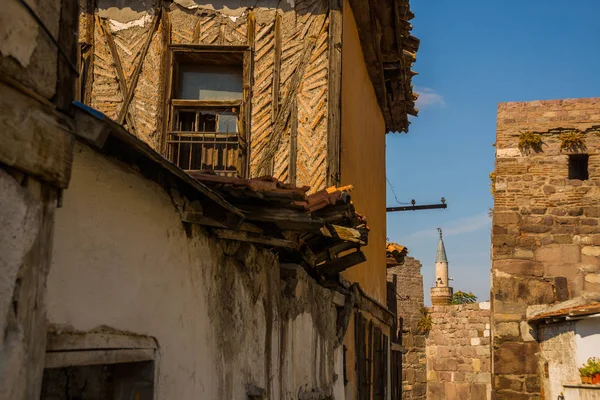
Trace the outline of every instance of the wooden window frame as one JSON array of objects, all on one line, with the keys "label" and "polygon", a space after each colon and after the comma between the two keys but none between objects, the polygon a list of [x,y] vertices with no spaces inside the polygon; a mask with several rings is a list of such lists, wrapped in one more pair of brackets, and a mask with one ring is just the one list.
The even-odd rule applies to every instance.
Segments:
[{"label": "wooden window frame", "polygon": [[[240,178],[247,178],[249,173],[250,147],[249,141],[251,117],[251,86],[252,48],[248,46],[231,46],[187,44],[171,44],[168,51],[168,66],[166,74],[164,120],[162,148],[165,157],[169,158],[168,142],[176,107],[184,105],[199,107],[219,107],[224,106],[239,107],[239,118],[238,131],[240,151],[242,151],[242,158],[241,169],[237,171]],[[177,88],[178,66],[185,58],[195,58],[199,60],[199,65],[203,65],[201,57],[203,53],[214,58],[233,56],[241,59],[242,71],[242,101],[183,100],[175,98]]]}]

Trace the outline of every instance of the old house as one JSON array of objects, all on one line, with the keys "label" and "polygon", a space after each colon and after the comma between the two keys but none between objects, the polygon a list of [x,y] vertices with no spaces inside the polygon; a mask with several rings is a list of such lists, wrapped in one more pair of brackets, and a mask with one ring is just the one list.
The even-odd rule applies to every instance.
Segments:
[{"label": "old house", "polygon": [[507,103],[500,104],[498,110],[492,244],[492,354],[493,388],[496,398],[530,399],[544,398],[555,399],[562,395],[566,398],[593,398],[599,393],[592,388],[582,387],[578,369],[588,357],[600,356],[600,347],[594,344],[600,332],[600,327],[594,318],[594,306],[600,294],[600,157],[599,153],[600,98]]},{"label": "old house", "polygon": [[408,1],[328,1],[206,5],[190,1],[84,1],[78,9],[72,1],[12,1],[0,12],[3,34],[0,43],[2,102],[0,122],[5,133],[1,146],[3,220],[7,222],[0,250],[2,274],[0,328],[0,398],[99,398],[312,398],[386,398],[389,391],[390,327],[395,319],[386,306],[384,133],[408,130],[407,114],[415,114],[410,69],[419,43],[410,33]]}]

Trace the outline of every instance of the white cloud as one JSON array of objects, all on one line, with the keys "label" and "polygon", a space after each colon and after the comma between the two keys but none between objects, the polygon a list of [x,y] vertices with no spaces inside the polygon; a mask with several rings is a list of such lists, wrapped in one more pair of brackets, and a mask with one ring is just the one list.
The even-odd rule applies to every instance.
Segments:
[{"label": "white cloud", "polygon": [[415,91],[419,96],[416,102],[417,108],[436,107],[434,106],[445,107],[446,104],[442,95],[438,93],[433,89],[425,87],[415,87]]},{"label": "white cloud", "polygon": [[[453,236],[474,232],[484,228],[489,228],[491,225],[491,220],[489,217],[487,212],[455,220],[442,225],[444,237]],[[419,239],[435,238],[438,236],[437,227],[431,227],[431,228],[420,230],[412,233],[405,237],[403,242],[406,243]]]}]

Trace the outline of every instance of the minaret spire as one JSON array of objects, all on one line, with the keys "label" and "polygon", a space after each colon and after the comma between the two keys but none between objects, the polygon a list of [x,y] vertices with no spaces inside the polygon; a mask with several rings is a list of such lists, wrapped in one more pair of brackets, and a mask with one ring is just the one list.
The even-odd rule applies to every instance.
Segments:
[{"label": "minaret spire", "polygon": [[441,228],[437,228],[439,233],[439,239],[436,256],[436,263],[440,262],[444,262],[446,263],[448,262],[447,258],[444,244],[442,236],[442,230]]}]

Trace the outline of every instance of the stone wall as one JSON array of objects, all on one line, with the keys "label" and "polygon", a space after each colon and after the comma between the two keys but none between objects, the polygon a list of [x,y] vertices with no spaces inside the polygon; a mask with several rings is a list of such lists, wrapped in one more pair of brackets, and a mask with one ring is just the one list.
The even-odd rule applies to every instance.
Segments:
[{"label": "stone wall", "polygon": [[404,263],[387,269],[388,291],[388,304],[395,302],[398,324],[398,328],[403,330],[397,334],[401,337],[402,344],[408,352],[402,356],[402,399],[409,400],[425,399],[427,385],[425,347],[425,335],[418,332],[417,325],[421,315],[421,310],[424,306],[423,278],[420,271],[422,266],[420,262],[412,257],[404,257]]},{"label": "stone wall", "polygon": [[427,337],[427,400],[451,400],[455,399],[466,400],[483,400],[491,398],[490,345],[490,302],[476,304],[441,306],[435,306],[430,309],[430,313],[432,320],[432,328]]},{"label": "stone wall", "polygon": [[[600,291],[600,178],[600,98],[593,98],[499,104],[498,112],[492,246],[492,313],[494,390],[498,397],[519,399],[540,398],[539,346],[532,335],[526,321],[527,306],[564,301],[588,292]],[[578,153],[588,155],[588,179],[569,179],[569,156]],[[561,149],[561,134],[580,133],[586,145],[573,150]],[[539,149],[519,148],[519,141],[523,132],[538,134],[542,142]],[[513,385],[515,381],[531,383],[527,385]]]}]

